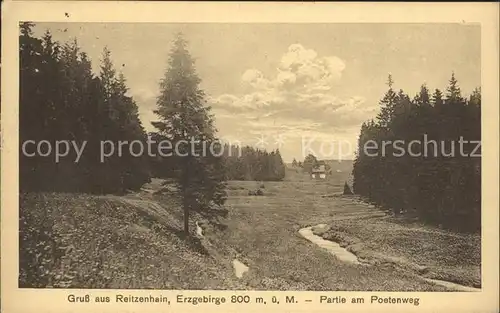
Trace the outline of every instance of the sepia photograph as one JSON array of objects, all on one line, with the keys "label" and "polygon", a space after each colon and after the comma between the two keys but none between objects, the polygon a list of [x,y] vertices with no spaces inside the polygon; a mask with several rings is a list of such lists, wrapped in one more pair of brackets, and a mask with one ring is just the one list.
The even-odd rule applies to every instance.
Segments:
[{"label": "sepia photograph", "polygon": [[20,205],[19,288],[116,288],[393,291],[473,291],[481,289],[481,134],[480,25],[420,24],[204,24],[46,23],[22,22],[19,35],[20,71]]},{"label": "sepia photograph", "polygon": [[[197,305],[249,304],[266,306],[291,303],[391,305],[409,309],[424,305],[420,292],[451,294],[483,294],[485,286],[485,252],[486,237],[485,223],[497,200],[497,191],[485,195],[485,189],[499,187],[487,173],[499,168],[485,163],[485,138],[499,119],[485,113],[485,108],[499,105],[485,96],[484,25],[478,22],[308,22],[152,21],[72,19],[77,13],[69,9],[58,19],[28,17],[17,21],[17,72],[10,77],[18,82],[18,105],[14,124],[2,117],[2,187],[9,185],[9,196],[2,188],[2,210],[17,214],[8,227],[2,212],[2,272],[16,273],[18,291],[63,292],[58,301],[78,306],[81,302],[126,304],[131,303],[187,303]],[[6,228],[18,234],[14,261],[4,260]],[[4,130],[17,124],[17,136],[4,145]],[[296,294],[281,298],[277,292],[317,292],[304,301]],[[6,167],[17,179],[7,180]],[[275,292],[264,296],[247,292]],[[2,277],[2,300],[6,300]]]}]

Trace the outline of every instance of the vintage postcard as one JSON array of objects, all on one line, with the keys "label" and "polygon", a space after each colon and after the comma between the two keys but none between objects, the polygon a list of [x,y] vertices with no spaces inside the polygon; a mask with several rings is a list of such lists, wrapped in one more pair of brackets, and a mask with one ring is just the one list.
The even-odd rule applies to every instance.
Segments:
[{"label": "vintage postcard", "polygon": [[3,2],[2,12],[1,209],[1,298],[2,312],[345,312],[414,312],[418,311],[497,312],[499,308],[498,271],[498,171],[499,78],[498,3],[357,3],[45,2]]}]

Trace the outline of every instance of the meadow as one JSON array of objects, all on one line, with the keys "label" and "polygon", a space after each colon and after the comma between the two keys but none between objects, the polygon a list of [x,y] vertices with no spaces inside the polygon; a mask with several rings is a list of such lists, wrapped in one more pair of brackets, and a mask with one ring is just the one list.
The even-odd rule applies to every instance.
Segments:
[{"label": "meadow", "polygon": [[[225,222],[228,227],[223,231],[204,228],[204,236],[186,240],[182,235],[182,210],[174,188],[162,188],[162,180],[154,179],[139,192],[122,196],[57,193],[26,193],[21,195],[21,238],[20,287],[117,288],[282,290],[409,291],[445,291],[449,289],[427,282],[424,278],[442,279],[470,286],[480,287],[480,235],[463,235],[420,224],[407,218],[391,216],[387,211],[364,202],[356,196],[341,196],[344,182],[349,180],[349,171],[333,171],[326,181],[313,180],[299,170],[288,168],[286,178],[280,182],[232,181],[227,183],[229,196],[226,206],[230,212]],[[319,233],[323,238],[336,241],[370,266],[349,264],[338,260],[332,255],[300,236],[299,228],[327,223],[328,228]],[[235,276],[231,263],[236,258],[250,268],[241,279]],[[192,230],[196,229],[195,221],[201,221],[198,216],[192,215]],[[249,191],[261,189],[263,195],[249,195]]]}]

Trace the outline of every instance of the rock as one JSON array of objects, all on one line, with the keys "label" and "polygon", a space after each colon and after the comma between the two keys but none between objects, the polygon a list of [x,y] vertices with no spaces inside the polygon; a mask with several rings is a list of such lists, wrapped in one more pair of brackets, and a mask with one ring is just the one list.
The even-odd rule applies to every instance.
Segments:
[{"label": "rock", "polygon": [[264,194],[264,192],[260,189],[258,189],[254,191],[250,190],[248,193],[249,196],[263,196]]},{"label": "rock", "polygon": [[425,274],[429,272],[429,268],[427,266],[418,265],[416,266],[416,270],[417,270],[419,274]]},{"label": "rock", "polygon": [[330,228],[331,227],[325,224],[321,224],[319,225],[313,226],[311,230],[315,235],[320,236],[327,232]]},{"label": "rock", "polygon": [[171,193],[175,193],[178,192],[178,188],[172,185],[165,185],[165,186],[156,191],[153,192],[154,195],[163,194]]}]

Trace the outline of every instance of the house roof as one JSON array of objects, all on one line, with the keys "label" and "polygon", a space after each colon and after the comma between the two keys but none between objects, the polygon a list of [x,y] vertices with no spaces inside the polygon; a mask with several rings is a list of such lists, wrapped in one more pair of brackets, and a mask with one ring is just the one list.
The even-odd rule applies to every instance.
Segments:
[{"label": "house roof", "polygon": [[325,173],[326,169],[325,171],[325,166],[323,165],[321,165],[312,169],[312,173]]}]

